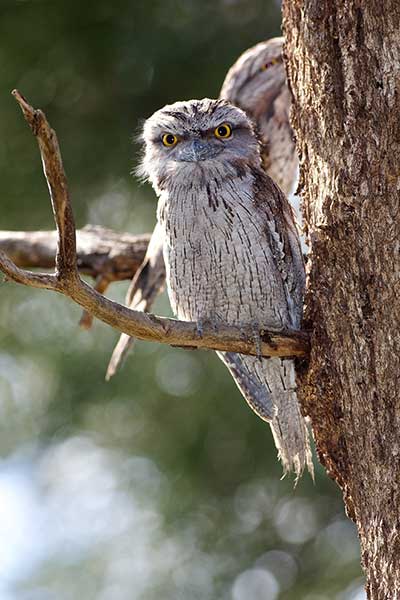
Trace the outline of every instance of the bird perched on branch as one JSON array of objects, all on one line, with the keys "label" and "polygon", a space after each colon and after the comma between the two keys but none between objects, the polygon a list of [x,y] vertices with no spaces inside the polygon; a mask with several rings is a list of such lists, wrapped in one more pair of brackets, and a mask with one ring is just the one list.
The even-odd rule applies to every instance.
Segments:
[{"label": "bird perched on branch", "polygon": [[[220,93],[220,98],[224,98],[245,111],[255,124],[261,144],[262,166],[287,195],[293,190],[298,164],[292,130],[289,121],[290,93],[286,83],[286,79],[282,56],[283,38],[274,38],[260,43],[243,53],[228,71]],[[132,309],[148,311],[165,284],[165,268],[163,256],[163,240],[160,227],[156,225],[142,265],[131,282],[126,299],[126,304]],[[128,335],[122,334],[114,350],[106,375],[107,380],[114,375],[129,351],[133,341]]]},{"label": "bird perched on branch", "polygon": [[[174,103],[159,110],[145,122],[143,133],[144,155],[139,173],[152,183],[158,197],[157,219],[162,239],[169,297],[174,313],[182,320],[197,321],[200,334],[203,322],[252,326],[257,340],[261,324],[270,328],[300,328],[301,323],[305,274],[300,242],[289,203],[279,188],[262,168],[260,145],[251,122],[244,112],[224,100],[205,99]],[[298,477],[306,465],[312,473],[312,463],[307,429],[297,401],[294,362],[288,359],[253,357],[220,351],[219,356],[227,366],[250,407],[263,419],[270,423],[276,446],[285,472],[293,469]]]}]

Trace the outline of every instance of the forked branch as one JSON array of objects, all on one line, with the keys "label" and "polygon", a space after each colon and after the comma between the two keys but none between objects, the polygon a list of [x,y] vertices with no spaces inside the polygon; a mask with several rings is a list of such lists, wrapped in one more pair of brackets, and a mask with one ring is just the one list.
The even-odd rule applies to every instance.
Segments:
[{"label": "forked branch", "polygon": [[57,231],[57,248],[54,274],[31,272],[18,267],[4,252],[0,251],[0,268],[8,278],[24,285],[49,289],[64,294],[83,307],[86,311],[120,331],[136,338],[164,343],[174,346],[203,348],[266,356],[306,356],[309,351],[309,341],[307,333],[295,331],[281,332],[262,330],[260,343],[254,339],[254,330],[249,327],[234,327],[221,324],[216,328],[204,322],[201,333],[195,323],[178,321],[132,310],[108,299],[84,282],[79,276],[76,247],[76,233],[66,178],[56,135],[42,111],[33,109],[21,94],[15,90],[13,94],[20,106],[26,119],[38,141],[45,175],[48,184]]}]

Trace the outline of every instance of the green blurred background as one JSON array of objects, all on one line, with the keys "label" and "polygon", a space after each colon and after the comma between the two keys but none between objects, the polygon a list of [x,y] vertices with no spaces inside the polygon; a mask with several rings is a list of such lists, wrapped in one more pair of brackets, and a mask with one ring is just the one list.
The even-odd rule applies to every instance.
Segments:
[{"label": "green blurred background", "polygon": [[[79,307],[49,292],[27,289],[2,281],[0,288],[0,600],[158,600],[277,600],[361,600],[364,596],[355,528],[344,514],[340,493],[318,466],[315,486],[306,474],[294,491],[292,478],[282,480],[269,428],[250,411],[226,371],[212,353],[184,351],[140,342],[122,372],[107,385],[104,380],[106,365],[118,334],[97,321],[92,332],[78,330]],[[155,197],[149,186],[140,187],[130,173],[138,158],[131,136],[144,118],[166,103],[180,99],[217,96],[226,71],[244,49],[280,32],[280,4],[271,0],[56,1],[32,0],[0,0],[0,139],[1,229],[49,229],[54,227],[36,143],[9,92],[16,86],[35,106],[43,108],[59,136],[78,226],[90,223],[138,233],[152,230],[155,216]],[[127,283],[113,287],[110,295],[122,301]],[[157,302],[155,313],[170,313],[165,295]]]}]

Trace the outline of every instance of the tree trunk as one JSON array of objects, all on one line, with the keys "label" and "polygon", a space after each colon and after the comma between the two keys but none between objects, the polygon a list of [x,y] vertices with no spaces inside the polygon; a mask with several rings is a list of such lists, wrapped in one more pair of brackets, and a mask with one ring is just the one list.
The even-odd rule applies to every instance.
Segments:
[{"label": "tree trunk", "polygon": [[300,391],[305,411],[311,418],[320,460],[342,489],[348,514],[358,526],[368,599],[400,598],[400,410],[399,395],[400,373],[400,266],[399,255],[400,233],[399,199],[400,181],[400,5],[398,0],[285,0],[283,9],[288,75],[293,94],[293,120],[301,166],[300,185],[305,223],[311,247],[306,305],[306,319],[312,330],[312,353],[307,371],[300,375]]}]

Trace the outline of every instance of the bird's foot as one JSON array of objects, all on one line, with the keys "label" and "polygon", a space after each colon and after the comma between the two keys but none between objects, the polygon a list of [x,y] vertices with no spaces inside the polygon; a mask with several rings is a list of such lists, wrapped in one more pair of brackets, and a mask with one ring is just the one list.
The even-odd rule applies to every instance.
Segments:
[{"label": "bird's foot", "polygon": [[203,337],[204,329],[204,320],[200,318],[198,318],[196,324],[196,328],[198,336],[201,338]]},{"label": "bird's foot", "polygon": [[210,329],[217,330],[218,324],[218,319],[216,318],[211,318],[207,316],[205,317],[199,317],[196,322],[196,327],[197,333],[200,338],[202,338],[204,333],[204,327],[206,327]]},{"label": "bird's foot", "polygon": [[253,335],[253,339],[255,344],[256,350],[256,356],[260,361],[262,358],[261,336],[260,329],[258,323],[253,323],[252,327]]}]

